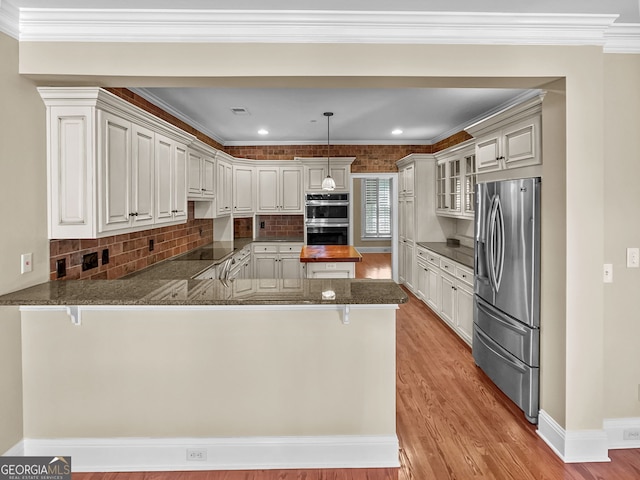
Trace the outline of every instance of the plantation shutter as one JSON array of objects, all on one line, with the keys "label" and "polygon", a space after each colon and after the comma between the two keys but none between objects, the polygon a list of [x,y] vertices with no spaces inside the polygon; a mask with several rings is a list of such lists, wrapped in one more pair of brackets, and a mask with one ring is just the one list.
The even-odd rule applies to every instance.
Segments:
[{"label": "plantation shutter", "polygon": [[391,202],[390,179],[366,179],[363,191],[363,206],[364,214],[363,237],[368,238],[383,238],[391,236]]}]

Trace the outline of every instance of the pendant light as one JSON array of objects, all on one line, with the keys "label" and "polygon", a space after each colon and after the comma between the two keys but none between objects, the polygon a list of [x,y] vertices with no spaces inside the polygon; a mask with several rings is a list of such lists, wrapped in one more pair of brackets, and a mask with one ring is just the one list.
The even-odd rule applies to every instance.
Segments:
[{"label": "pendant light", "polygon": [[322,183],[322,190],[332,191],[335,189],[336,185],[334,180],[331,176],[330,165],[330,158],[329,154],[330,144],[330,134],[329,125],[330,117],[333,116],[333,112],[325,112],[323,115],[327,117],[327,175],[324,179]]}]

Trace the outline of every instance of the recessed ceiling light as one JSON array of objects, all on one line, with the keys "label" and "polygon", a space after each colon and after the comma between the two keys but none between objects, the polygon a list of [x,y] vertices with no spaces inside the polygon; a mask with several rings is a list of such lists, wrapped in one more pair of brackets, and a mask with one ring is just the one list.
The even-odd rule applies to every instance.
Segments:
[{"label": "recessed ceiling light", "polygon": [[268,130],[264,129],[260,129],[259,131],[258,129],[258,134],[261,135],[268,135]]},{"label": "recessed ceiling light", "polygon": [[394,135],[399,135],[403,133],[403,130],[399,129],[395,129],[391,132],[393,136]]}]

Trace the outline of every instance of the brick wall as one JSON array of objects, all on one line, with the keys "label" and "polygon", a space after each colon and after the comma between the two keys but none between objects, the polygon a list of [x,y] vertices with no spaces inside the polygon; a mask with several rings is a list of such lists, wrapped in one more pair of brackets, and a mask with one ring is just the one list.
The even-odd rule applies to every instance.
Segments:
[{"label": "brick wall", "polygon": [[[257,237],[288,237],[297,236],[302,237],[304,234],[304,215],[259,215],[257,218],[257,229],[258,227]],[[264,222],[266,228],[260,228],[261,222]]]},{"label": "brick wall", "polygon": [[234,218],[234,238],[253,238],[253,218]]},{"label": "brick wall", "polygon": [[[66,276],[60,280],[75,279],[115,279],[176,255],[213,242],[213,222],[209,219],[194,219],[194,203],[188,202],[188,221],[183,224],[163,227],[127,234],[114,235],[98,239],[50,240],[50,279],[56,281],[56,261],[63,258],[66,260]],[[82,261],[84,254],[98,252],[98,268],[82,271]],[[109,264],[102,264],[102,253],[105,248],[109,251]],[[154,251],[149,251],[149,240],[154,240]]]}]

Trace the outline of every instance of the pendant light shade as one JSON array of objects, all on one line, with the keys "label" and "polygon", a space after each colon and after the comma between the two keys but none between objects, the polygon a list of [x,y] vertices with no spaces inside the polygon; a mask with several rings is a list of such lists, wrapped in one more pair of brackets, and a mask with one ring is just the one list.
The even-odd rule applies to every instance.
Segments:
[{"label": "pendant light shade", "polygon": [[325,112],[323,115],[327,117],[327,176],[323,180],[322,185],[322,189],[327,191],[331,191],[335,189],[336,185],[334,180],[331,176],[330,163],[330,155],[329,157],[330,149],[330,130],[329,126],[330,118],[334,114],[331,112]]}]

